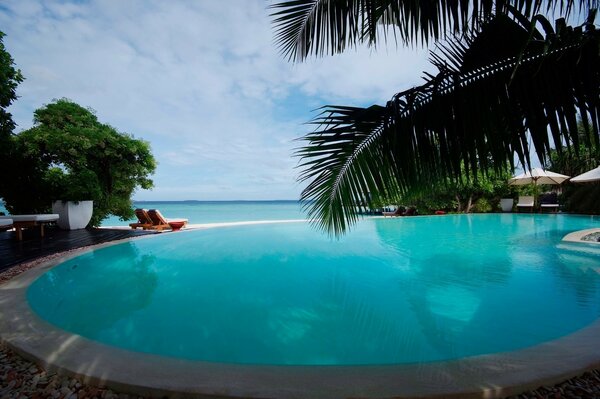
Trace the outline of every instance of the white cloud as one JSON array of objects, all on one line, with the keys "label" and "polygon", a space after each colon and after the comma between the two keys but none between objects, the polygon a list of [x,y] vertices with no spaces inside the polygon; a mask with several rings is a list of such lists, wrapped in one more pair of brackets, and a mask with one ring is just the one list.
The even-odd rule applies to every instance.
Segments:
[{"label": "white cloud", "polygon": [[276,53],[266,2],[259,0],[200,1],[48,2],[37,0],[10,0],[0,6],[0,23],[6,33],[5,44],[27,80],[18,87],[19,100],[10,108],[21,129],[31,127],[32,111],[55,98],[66,97],[96,110],[100,120],[151,142],[159,167],[155,176],[155,190],[137,193],[138,199],[242,199],[297,198],[301,188],[295,181],[297,160],[290,155],[298,143],[291,141],[306,132],[307,127],[300,124],[311,117],[310,110],[326,103],[363,105],[375,102],[383,103],[398,91],[419,83],[421,72],[426,66],[424,53],[392,48],[372,53],[368,48],[293,65]]},{"label": "white cloud", "polygon": [[300,86],[307,94],[330,98],[337,101],[354,102],[363,102],[367,100],[379,103],[384,103],[396,93],[414,86],[420,83],[421,71],[427,68],[427,51],[423,49],[413,49],[403,48],[382,50],[375,52],[367,48],[360,48],[332,57],[308,60],[305,64],[298,65],[297,72],[292,81]]}]

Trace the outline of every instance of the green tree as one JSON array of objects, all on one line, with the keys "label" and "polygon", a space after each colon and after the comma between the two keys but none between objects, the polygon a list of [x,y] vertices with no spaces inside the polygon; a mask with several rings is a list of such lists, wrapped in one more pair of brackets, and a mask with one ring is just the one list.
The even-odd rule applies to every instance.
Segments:
[{"label": "green tree", "polygon": [[15,166],[6,172],[7,187],[0,194],[4,199],[8,210],[13,213],[48,212],[52,200],[94,200],[94,212],[90,224],[96,226],[110,214],[126,219],[133,217],[131,197],[137,187],[147,189],[152,187],[152,181],[147,177],[155,171],[156,163],[151,153],[149,144],[130,135],[118,132],[115,128],[99,122],[94,112],[66,99],[60,99],[35,111],[33,127],[12,137],[11,147],[19,157],[15,161]]},{"label": "green tree", "polygon": [[546,167],[551,170],[570,176],[575,176],[583,173],[600,165],[600,147],[594,143],[593,134],[589,130],[590,122],[579,121],[577,124],[577,143],[573,142],[569,143],[570,147],[568,151],[557,151],[555,148],[550,150],[547,157]]},{"label": "green tree", "polygon": [[6,139],[13,131],[15,127],[15,123],[12,119],[12,115],[6,109],[17,99],[16,90],[17,86],[24,80],[20,70],[15,68],[14,61],[11,56],[6,50],[3,40],[5,34],[0,31],[0,139]]},{"label": "green tree", "polygon": [[[17,99],[16,90],[17,86],[24,80],[20,70],[15,68],[14,61],[11,56],[6,50],[3,40],[5,34],[0,31],[0,158],[5,168],[12,164],[10,147],[11,143],[10,138],[15,126],[12,116],[7,110],[10,105]],[[0,193],[3,191],[4,179],[0,178]]]},{"label": "green tree", "polygon": [[[311,54],[338,53],[361,43],[376,45],[380,38],[393,37],[407,44],[428,43],[446,38],[431,55],[431,62],[439,73],[426,75],[424,84],[398,93],[384,106],[374,105],[366,108],[346,106],[326,106],[313,122],[318,129],[304,137],[306,145],[297,152],[302,159],[300,180],[308,183],[302,194],[314,223],[334,234],[342,234],[357,218],[356,205],[369,192],[372,199],[398,197],[415,188],[431,186],[442,179],[461,180],[475,177],[479,171],[494,168],[498,171],[512,166],[515,153],[523,165],[530,166],[529,137],[542,161],[554,142],[560,152],[562,143],[578,143],[576,117],[590,117],[593,142],[598,142],[600,106],[600,31],[594,26],[595,10],[591,11],[586,21],[581,26],[568,26],[564,19],[558,19],[554,26],[540,14],[541,1],[469,0],[462,2],[444,0],[415,2],[395,0],[295,0],[275,4],[273,15],[277,40],[283,53],[292,60],[301,60]],[[556,10],[568,15],[574,5],[589,11],[594,1],[548,0],[546,11]]]},{"label": "green tree", "polygon": [[516,191],[514,187],[508,185],[508,180],[512,175],[508,169],[498,174],[491,169],[488,173],[478,172],[476,179],[464,179],[457,181],[448,179],[440,181],[426,188],[409,189],[400,199],[384,201],[388,203],[394,203],[409,204],[417,207],[420,213],[432,213],[436,210],[444,210],[462,213],[481,212],[489,212],[498,208],[500,198],[514,196]]},{"label": "green tree", "polygon": [[[578,132],[579,144],[570,143],[572,148],[568,151],[559,151],[552,149],[548,154],[546,166],[549,170],[555,171],[573,177],[588,171],[600,165],[600,146],[594,145],[593,141],[590,137],[589,122],[583,121],[579,121],[578,126]],[[563,185],[562,198],[566,210],[578,213],[587,213],[600,214],[600,204],[597,199],[600,198],[600,184],[596,183],[589,183],[581,184],[571,183]],[[591,142],[592,145],[583,144]]]}]

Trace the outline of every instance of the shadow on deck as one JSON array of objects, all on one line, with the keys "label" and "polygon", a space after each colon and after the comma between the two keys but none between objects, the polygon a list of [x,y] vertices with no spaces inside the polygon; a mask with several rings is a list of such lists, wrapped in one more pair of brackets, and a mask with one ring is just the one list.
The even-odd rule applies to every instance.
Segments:
[{"label": "shadow on deck", "polygon": [[28,229],[23,232],[23,241],[16,240],[15,231],[0,232],[0,272],[8,269],[18,264],[60,252],[111,241],[150,234],[154,234],[154,232],[137,230],[115,229],[86,229],[67,231],[56,228],[50,227],[46,229],[44,238],[40,237],[38,229]]}]

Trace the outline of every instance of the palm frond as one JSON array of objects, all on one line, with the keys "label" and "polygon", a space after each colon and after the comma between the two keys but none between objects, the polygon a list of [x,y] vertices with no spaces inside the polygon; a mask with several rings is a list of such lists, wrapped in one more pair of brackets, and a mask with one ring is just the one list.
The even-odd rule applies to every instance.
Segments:
[{"label": "palm frond", "polygon": [[275,31],[275,40],[282,54],[290,60],[303,60],[311,54],[319,56],[340,53],[361,43],[375,46],[382,38],[385,42],[390,35],[397,43],[425,45],[453,34],[463,33],[476,26],[479,21],[492,15],[506,12],[510,5],[529,17],[535,14],[545,5],[547,10],[557,9],[568,15],[574,7],[586,11],[598,6],[599,0],[484,0],[433,0],[429,1],[411,0],[290,0],[274,3],[270,7],[273,11],[271,15]]},{"label": "palm frond", "polygon": [[[598,143],[600,112],[600,32],[591,24],[586,24],[585,29],[568,27],[560,19],[552,32],[530,34],[532,20],[516,21],[500,15],[485,23],[480,34],[463,41],[451,41],[432,56],[432,61],[440,69],[437,75],[428,77],[424,85],[396,94],[385,107],[374,106],[367,108],[327,106],[313,122],[318,129],[304,138],[308,144],[298,150],[302,171],[299,180],[309,182],[301,197],[306,201],[310,216],[319,227],[335,235],[343,233],[358,217],[358,206],[371,199],[397,197],[411,188],[428,186],[443,179],[459,180],[476,176],[478,171],[491,168],[500,172],[513,162],[514,153],[524,165],[530,165],[529,136],[541,161],[553,146],[559,149],[577,141],[577,116],[590,120],[593,139]],[[512,41],[496,54],[497,35],[489,32],[511,32]],[[476,60],[486,60],[484,66]]]}]

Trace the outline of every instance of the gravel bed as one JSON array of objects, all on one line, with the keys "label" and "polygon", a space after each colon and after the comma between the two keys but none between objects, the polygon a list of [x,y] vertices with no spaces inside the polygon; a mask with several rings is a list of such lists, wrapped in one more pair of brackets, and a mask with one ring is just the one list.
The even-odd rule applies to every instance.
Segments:
[{"label": "gravel bed", "polygon": [[582,237],[581,240],[584,241],[600,242],[600,232],[595,232],[590,234],[589,234]]},{"label": "gravel bed", "polygon": [[142,397],[114,392],[109,389],[85,385],[78,379],[47,372],[41,368],[15,354],[2,343],[0,343],[0,398],[5,399],[77,399],[145,399]]},{"label": "gravel bed", "polygon": [[[7,399],[146,399],[145,397],[116,392],[106,388],[83,384],[79,379],[48,372],[35,364],[22,358],[7,347],[4,343],[0,341],[0,399]],[[512,396],[506,399],[600,399],[600,370],[593,370],[553,386],[544,386],[532,391],[525,392],[519,395]],[[27,270],[47,261],[64,255],[64,252],[16,266],[0,274],[0,284]],[[81,249],[70,251],[80,251]]]}]

